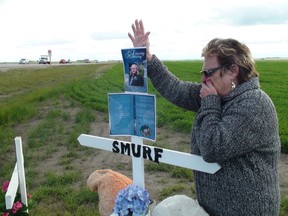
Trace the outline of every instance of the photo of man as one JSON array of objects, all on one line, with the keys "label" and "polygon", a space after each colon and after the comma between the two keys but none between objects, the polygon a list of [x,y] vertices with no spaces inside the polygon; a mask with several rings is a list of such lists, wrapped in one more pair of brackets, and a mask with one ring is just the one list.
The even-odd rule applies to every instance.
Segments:
[{"label": "photo of man", "polygon": [[143,76],[138,69],[138,68],[137,64],[132,64],[130,67],[129,81],[129,85],[134,86],[142,86],[144,85],[144,81]]},{"label": "photo of man", "polygon": [[148,84],[147,79],[148,81],[147,72],[147,71],[146,48],[144,47],[140,47],[142,48],[133,48],[121,49],[122,56],[123,60],[124,72],[124,76],[125,92],[144,93],[148,93]]}]

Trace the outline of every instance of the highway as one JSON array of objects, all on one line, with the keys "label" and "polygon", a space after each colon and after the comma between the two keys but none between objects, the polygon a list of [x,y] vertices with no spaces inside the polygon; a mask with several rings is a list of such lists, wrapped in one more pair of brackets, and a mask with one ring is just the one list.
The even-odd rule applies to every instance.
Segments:
[{"label": "highway", "polygon": [[[75,63],[64,64],[54,63],[50,64],[52,65],[47,64],[43,64],[33,63],[27,64],[9,63],[0,63],[0,72],[5,72],[11,69],[24,68],[45,68],[53,66],[60,66],[73,65],[88,64],[86,63],[82,63],[75,62]],[[96,64],[94,63],[88,63],[91,64]]]}]

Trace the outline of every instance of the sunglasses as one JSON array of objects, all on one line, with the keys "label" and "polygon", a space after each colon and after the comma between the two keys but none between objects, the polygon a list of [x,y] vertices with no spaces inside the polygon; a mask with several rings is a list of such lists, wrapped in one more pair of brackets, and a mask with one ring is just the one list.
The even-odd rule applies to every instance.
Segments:
[{"label": "sunglasses", "polygon": [[220,69],[224,67],[225,66],[220,66],[218,67],[209,69],[201,71],[199,72],[202,74],[203,76],[203,74],[207,77],[211,76],[213,73]]}]

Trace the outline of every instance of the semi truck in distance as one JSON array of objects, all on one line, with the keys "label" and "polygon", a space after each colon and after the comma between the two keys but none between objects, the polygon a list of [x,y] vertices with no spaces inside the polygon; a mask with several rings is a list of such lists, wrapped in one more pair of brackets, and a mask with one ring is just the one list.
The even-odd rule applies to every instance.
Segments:
[{"label": "semi truck in distance", "polygon": [[38,64],[50,64],[49,57],[48,59],[48,55],[41,55],[38,62],[40,63]]}]

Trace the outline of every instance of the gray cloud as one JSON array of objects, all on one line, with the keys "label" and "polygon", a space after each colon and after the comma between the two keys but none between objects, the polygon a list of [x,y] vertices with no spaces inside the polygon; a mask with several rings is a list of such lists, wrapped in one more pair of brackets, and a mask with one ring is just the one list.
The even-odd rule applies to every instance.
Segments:
[{"label": "gray cloud", "polygon": [[116,32],[94,32],[90,34],[90,37],[94,40],[108,40],[123,39],[127,39],[127,34]]},{"label": "gray cloud", "polygon": [[212,17],[214,21],[220,22],[238,26],[247,26],[263,24],[288,24],[288,11],[287,13],[288,6],[288,2],[283,5],[277,5],[277,4],[269,6],[255,6],[251,7],[245,6],[234,8],[226,9],[218,11],[217,15]]},{"label": "gray cloud", "polygon": [[42,40],[31,40],[27,41],[25,45],[29,47],[30,46],[35,46],[52,45],[60,45],[72,43],[74,41],[63,39],[49,39],[45,40],[46,39]]}]

